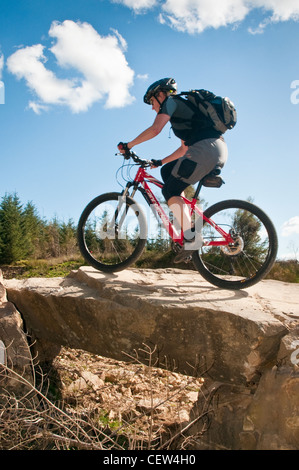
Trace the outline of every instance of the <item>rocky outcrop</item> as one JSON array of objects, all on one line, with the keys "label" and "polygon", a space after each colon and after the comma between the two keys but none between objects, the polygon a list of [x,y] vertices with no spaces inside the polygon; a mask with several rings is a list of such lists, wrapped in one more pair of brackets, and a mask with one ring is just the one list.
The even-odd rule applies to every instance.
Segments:
[{"label": "rocky outcrop", "polygon": [[[209,428],[203,439],[198,442],[198,449],[271,450],[299,450],[299,354],[298,343],[299,328],[294,328],[282,341],[277,356],[276,365],[269,365],[263,369],[260,379],[254,387],[238,387],[221,382],[212,382],[209,392],[217,396],[217,405],[214,409],[213,417]],[[197,416],[197,410],[202,408],[202,404],[208,395],[199,396],[199,401],[193,412]]]},{"label": "rocky outcrop", "polygon": [[299,396],[298,353],[299,286],[275,281],[264,281],[249,289],[242,291],[225,291],[209,285],[196,272],[169,269],[157,270],[130,270],[108,275],[96,271],[89,267],[83,267],[66,278],[15,280],[4,281],[8,298],[22,314],[27,328],[36,341],[41,362],[48,358],[62,345],[85,350],[93,353],[123,361],[138,353],[138,360],[143,360],[142,353],[144,343],[156,350],[156,365],[173,368],[178,372],[190,374],[207,372],[207,392],[218,396],[218,405],[205,440],[198,443],[198,447],[235,449],[286,448],[299,448]]},{"label": "rocky outcrop", "polygon": [[275,364],[281,340],[296,321],[298,310],[298,286],[269,280],[245,291],[234,292],[213,288],[192,271],[170,270],[129,270],[116,274],[105,275],[90,268],[81,268],[68,278],[9,280],[5,282],[9,298],[22,314],[28,329],[33,332],[37,341],[83,349],[100,355],[124,360],[124,353],[130,354],[145,344],[157,346],[160,363],[167,357],[169,364],[173,363],[179,372],[191,373],[204,357],[213,380],[239,384],[258,382],[262,370],[270,364]]},{"label": "rocky outcrop", "polygon": [[3,285],[3,277],[0,269],[0,387],[10,388],[11,386],[16,392],[16,389],[23,389],[24,385],[20,379],[21,377],[32,384],[32,358],[26,335],[24,329],[23,321],[20,314],[13,303],[7,301],[6,291]]}]

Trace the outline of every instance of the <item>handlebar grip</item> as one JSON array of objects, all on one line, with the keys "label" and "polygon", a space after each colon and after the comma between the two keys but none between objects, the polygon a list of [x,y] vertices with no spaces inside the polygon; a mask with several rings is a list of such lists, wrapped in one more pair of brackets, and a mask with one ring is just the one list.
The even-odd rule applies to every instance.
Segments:
[{"label": "handlebar grip", "polygon": [[130,150],[127,145],[127,143],[119,142],[118,147],[119,150],[124,150],[125,152],[129,152]]},{"label": "handlebar grip", "polygon": [[131,158],[132,158],[134,162],[143,166],[150,166],[152,165],[152,161],[150,160],[144,160],[137,156],[134,152],[129,149],[128,148],[126,143],[120,142],[117,147],[118,147],[119,150],[124,150],[125,152],[126,153],[121,153],[124,157],[127,161],[128,160]]},{"label": "handlebar grip", "polygon": [[120,142],[118,145],[118,148],[121,152],[123,149],[124,153],[124,157],[127,159],[129,159],[131,155],[130,149],[128,148],[127,143]]},{"label": "handlebar grip", "polygon": [[152,159],[151,161],[153,165],[157,167],[162,166],[162,160],[160,160]]}]

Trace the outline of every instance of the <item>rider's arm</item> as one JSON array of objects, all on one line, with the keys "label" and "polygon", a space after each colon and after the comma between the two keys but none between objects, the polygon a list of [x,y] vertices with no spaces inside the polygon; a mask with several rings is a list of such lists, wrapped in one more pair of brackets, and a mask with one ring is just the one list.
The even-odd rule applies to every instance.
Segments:
[{"label": "rider's arm", "polygon": [[170,118],[171,117],[165,114],[157,114],[153,124],[134,139],[131,141],[127,143],[129,149],[139,144],[149,140],[157,136],[162,130],[169,120]]},{"label": "rider's arm", "polygon": [[181,157],[184,156],[188,149],[188,146],[185,145],[183,141],[181,141],[181,146],[171,154],[161,160],[163,165],[172,161],[176,160]]}]

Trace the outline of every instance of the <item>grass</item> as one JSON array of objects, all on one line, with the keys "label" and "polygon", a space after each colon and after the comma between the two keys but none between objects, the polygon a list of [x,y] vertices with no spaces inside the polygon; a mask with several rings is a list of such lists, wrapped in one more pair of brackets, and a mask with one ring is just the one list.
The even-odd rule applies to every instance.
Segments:
[{"label": "grass", "polygon": [[81,266],[85,264],[83,259],[79,257],[75,257],[70,259],[61,258],[57,258],[33,260],[22,260],[12,265],[0,266],[4,277],[8,279],[13,277],[18,278],[45,277],[65,277],[73,270],[77,269]]},{"label": "grass", "polygon": [[271,279],[292,283],[299,283],[299,263],[296,259],[292,260],[284,261],[278,260],[274,265],[272,269],[266,278]]},{"label": "grass", "polygon": [[[0,265],[4,277],[8,279],[13,278],[48,277],[66,277],[72,270],[76,270],[81,266],[87,265],[81,256],[65,257],[33,260],[22,260],[12,265]],[[133,267],[148,269],[170,268],[189,269],[195,269],[192,264],[187,264],[183,263],[179,265],[173,264],[173,259],[175,255],[171,250],[163,253],[153,250],[146,250]],[[285,261],[281,260],[277,260],[269,274],[267,275],[266,279],[272,279],[292,283],[299,283],[299,263],[297,259]]]}]

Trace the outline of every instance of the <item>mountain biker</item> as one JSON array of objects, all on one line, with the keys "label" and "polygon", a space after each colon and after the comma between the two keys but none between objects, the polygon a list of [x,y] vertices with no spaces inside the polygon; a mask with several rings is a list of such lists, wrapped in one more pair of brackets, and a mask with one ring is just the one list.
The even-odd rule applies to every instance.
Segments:
[{"label": "mountain biker", "polygon": [[181,141],[180,147],[171,154],[160,160],[152,159],[152,168],[162,166],[161,173],[164,184],[162,192],[165,199],[176,220],[182,228],[184,233],[184,247],[173,261],[179,262],[189,258],[194,250],[194,233],[192,229],[190,213],[181,196],[188,186],[197,182],[213,170],[216,165],[223,167],[227,159],[227,146],[220,132],[216,131],[204,116],[200,117],[184,100],[177,96],[177,84],[173,78],[162,78],[149,86],[144,96],[144,103],[152,105],[153,110],[157,113],[156,117],[152,125],[128,143],[121,143],[117,145],[122,154],[137,145],[156,137],[162,130],[166,124],[170,121],[174,133]]}]

